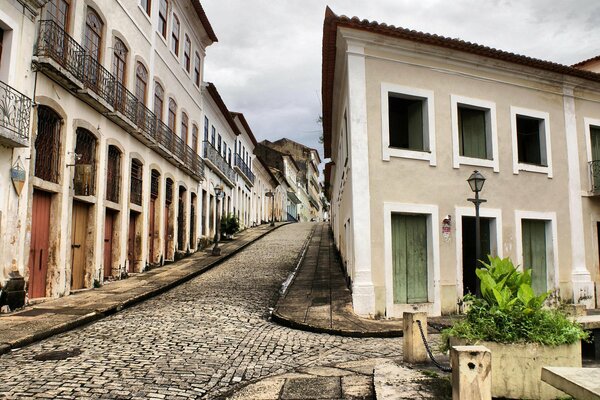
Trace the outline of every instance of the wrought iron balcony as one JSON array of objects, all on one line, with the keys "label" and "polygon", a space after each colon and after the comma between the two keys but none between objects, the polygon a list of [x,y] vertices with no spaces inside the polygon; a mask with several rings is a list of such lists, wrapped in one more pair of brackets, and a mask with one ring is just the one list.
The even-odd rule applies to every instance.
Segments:
[{"label": "wrought iron balcony", "polygon": [[0,143],[10,147],[28,147],[29,143],[29,136],[30,116],[32,104],[31,100],[26,96],[0,80]]},{"label": "wrought iron balcony", "polygon": [[234,165],[239,171],[246,182],[251,186],[253,186],[255,180],[255,176],[252,172],[251,170],[243,160],[239,154],[235,154],[235,161]]},{"label": "wrought iron balcony", "polygon": [[209,164],[209,167],[213,167],[212,169],[220,176],[224,179],[229,186],[234,187],[235,185],[235,172],[229,165],[225,159],[213,145],[208,141],[203,141],[204,157],[204,161]]},{"label": "wrought iron balcony", "polygon": [[600,160],[596,160],[589,162],[590,179],[591,183],[591,192],[597,195],[600,195]]},{"label": "wrought iron balcony", "polygon": [[131,92],[94,58],[85,52],[84,48],[71,37],[53,20],[42,20],[40,24],[40,29],[35,52],[34,65],[53,79],[114,122],[165,157],[168,161],[200,180],[204,179],[204,164],[201,157],[159,119]]}]

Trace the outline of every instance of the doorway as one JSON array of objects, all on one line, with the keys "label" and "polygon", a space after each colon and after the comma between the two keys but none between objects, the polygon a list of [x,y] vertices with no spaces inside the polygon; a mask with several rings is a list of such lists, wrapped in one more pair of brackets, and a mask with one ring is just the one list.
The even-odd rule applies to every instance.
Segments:
[{"label": "doorway", "polygon": [[140,214],[131,210],[130,213],[128,228],[128,273],[136,272],[136,264],[138,260],[138,243],[136,242],[137,232],[137,221]]},{"label": "doorway", "polygon": [[[462,216],[462,254],[463,276],[463,294],[471,293],[476,295],[477,291],[478,280],[475,270],[482,265],[476,259],[476,221],[475,217],[466,216]],[[488,259],[487,255],[491,254],[491,234],[492,218],[488,218],[480,217],[481,243],[481,260],[487,263]]]},{"label": "doorway", "polygon": [[114,230],[116,212],[107,209],[105,217],[104,244],[104,280],[112,276],[113,276],[112,270],[113,264],[113,245],[114,241],[113,239],[115,228]]},{"label": "doorway", "polygon": [[28,294],[29,298],[37,298],[46,296],[46,280],[48,265],[49,232],[50,224],[51,194],[44,191],[34,190],[33,194],[32,207],[31,244],[30,243]]},{"label": "doorway", "polygon": [[72,262],[71,289],[74,290],[85,288],[86,262],[87,264],[86,249],[88,222],[88,218],[90,206],[84,202],[73,201],[72,226],[72,242],[71,246],[72,250]]}]

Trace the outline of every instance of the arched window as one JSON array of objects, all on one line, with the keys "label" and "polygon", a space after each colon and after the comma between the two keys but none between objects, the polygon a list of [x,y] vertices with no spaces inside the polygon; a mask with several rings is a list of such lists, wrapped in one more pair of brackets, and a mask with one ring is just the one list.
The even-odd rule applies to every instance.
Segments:
[{"label": "arched window", "polygon": [[195,124],[193,124],[192,131],[192,142],[191,146],[195,153],[198,153],[198,132],[199,130],[197,125]]},{"label": "arched window", "polygon": [[116,78],[117,81],[123,85],[125,85],[125,80],[126,66],[128,50],[124,44],[119,38],[115,38],[113,49],[113,74]]},{"label": "arched window", "polygon": [[181,120],[182,118],[181,127],[181,137],[186,145],[188,142],[188,123],[189,123],[187,114],[186,113],[182,113],[182,115]]},{"label": "arched window", "polygon": [[178,17],[174,14],[173,13],[172,27],[171,48],[171,49],[178,57],[179,53],[180,30],[180,23]]},{"label": "arched window", "polygon": [[157,118],[162,121],[163,119],[163,109],[164,95],[164,91],[161,85],[157,82],[155,82],[154,95],[154,113]]},{"label": "arched window", "polygon": [[75,195],[88,196],[95,194],[95,189],[96,139],[88,130],[79,127],[76,132],[75,161],[75,168],[74,187]]},{"label": "arched window", "polygon": [[146,69],[142,63],[138,62],[136,66],[136,76],[135,93],[138,100],[144,104],[146,104],[147,86],[147,82],[148,74]]},{"label": "arched window", "polygon": [[185,37],[184,48],[184,62],[185,68],[188,73],[190,72],[191,64],[191,42],[189,37],[186,33]]},{"label": "arched window", "polygon": [[174,134],[176,131],[176,120],[177,106],[175,102],[172,98],[169,98],[168,117],[167,125],[171,130]]},{"label": "arched window", "polygon": [[131,168],[130,193],[130,202],[142,206],[142,191],[143,183],[142,179],[143,169],[143,164],[137,159],[132,159]]},{"label": "arched window", "polygon": [[107,168],[106,185],[106,199],[113,202],[117,203],[119,202],[120,184],[121,177],[120,174],[120,169],[121,153],[119,149],[113,145],[108,146]]},{"label": "arched window", "polygon": [[88,55],[97,60],[100,60],[102,38],[103,22],[99,16],[92,8],[88,7],[86,19],[86,25],[85,34],[84,47]]},{"label": "arched window", "polygon": [[41,179],[52,182],[57,183],[59,179],[60,141],[60,133],[62,121],[59,115],[50,108],[42,105],[37,106],[37,136],[35,142],[35,176]]},{"label": "arched window", "polygon": [[159,7],[158,32],[166,39],[167,37],[167,23],[168,5],[168,1],[166,0],[160,0]]},{"label": "arched window", "polygon": [[44,14],[44,19],[53,21],[57,23],[63,30],[68,31],[70,1],[66,0],[51,0],[45,5]]}]

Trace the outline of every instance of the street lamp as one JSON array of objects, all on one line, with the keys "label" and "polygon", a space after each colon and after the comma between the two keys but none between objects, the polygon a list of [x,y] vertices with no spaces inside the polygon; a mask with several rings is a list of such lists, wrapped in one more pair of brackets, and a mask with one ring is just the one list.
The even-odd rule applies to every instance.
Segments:
[{"label": "street lamp", "polygon": [[272,199],[272,206],[271,221],[270,226],[275,226],[274,215],[274,201],[275,193],[271,190],[270,190],[265,193],[266,198],[267,197],[271,197]]},{"label": "street lamp", "polygon": [[217,217],[216,225],[214,241],[214,246],[212,250],[212,256],[221,256],[221,248],[218,247],[220,236],[221,215],[220,210],[220,199],[224,197],[223,185],[217,185],[214,189],[216,200],[216,219]]},{"label": "street lamp", "polygon": [[[487,200],[479,198],[479,193],[482,189],[486,179],[484,177],[479,171],[475,170],[467,180],[469,184],[471,189],[475,194],[475,198],[468,198],[467,200],[473,203],[475,207],[476,243],[476,268],[477,264],[481,258],[481,243],[480,220],[479,210],[480,208],[480,204],[486,202]],[[476,294],[479,295],[480,293],[479,283],[476,287]]]}]

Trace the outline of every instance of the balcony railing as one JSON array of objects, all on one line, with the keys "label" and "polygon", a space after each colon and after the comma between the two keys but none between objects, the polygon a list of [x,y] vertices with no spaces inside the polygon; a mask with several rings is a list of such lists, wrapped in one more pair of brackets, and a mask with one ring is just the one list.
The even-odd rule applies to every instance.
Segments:
[{"label": "balcony railing", "polygon": [[240,170],[247,181],[252,185],[254,184],[255,176],[247,165],[240,156],[241,155],[237,154],[235,156],[235,166]]},{"label": "balcony railing", "polygon": [[203,141],[204,154],[204,158],[217,168],[220,171],[215,171],[218,173],[220,172],[224,177],[230,181],[230,186],[233,186],[235,182],[235,172],[229,165],[219,152],[209,141]]},{"label": "balcony railing", "polygon": [[600,160],[596,160],[589,162],[590,177],[591,183],[591,191],[596,194],[600,194]]},{"label": "balcony railing", "polygon": [[[110,119],[131,132],[142,136],[143,141],[150,144],[158,143],[163,146],[156,149],[160,152],[165,153],[170,162],[185,169],[192,175],[200,179],[204,179],[204,164],[201,157],[159,119],[131,92],[115,78],[112,74],[90,55],[85,53],[85,49],[64,31],[58,24],[51,20],[42,20],[40,24],[40,30],[35,54],[38,58],[35,62],[42,67],[45,62],[42,58],[48,58],[58,65],[58,69],[51,65],[50,69],[61,84],[72,90],[86,102],[102,112]],[[88,91],[93,92],[96,96],[89,96]]]},{"label": "balcony railing", "polygon": [[15,147],[27,147],[29,144],[29,133],[30,115],[32,103],[29,98],[0,80],[0,142],[7,145]]}]

